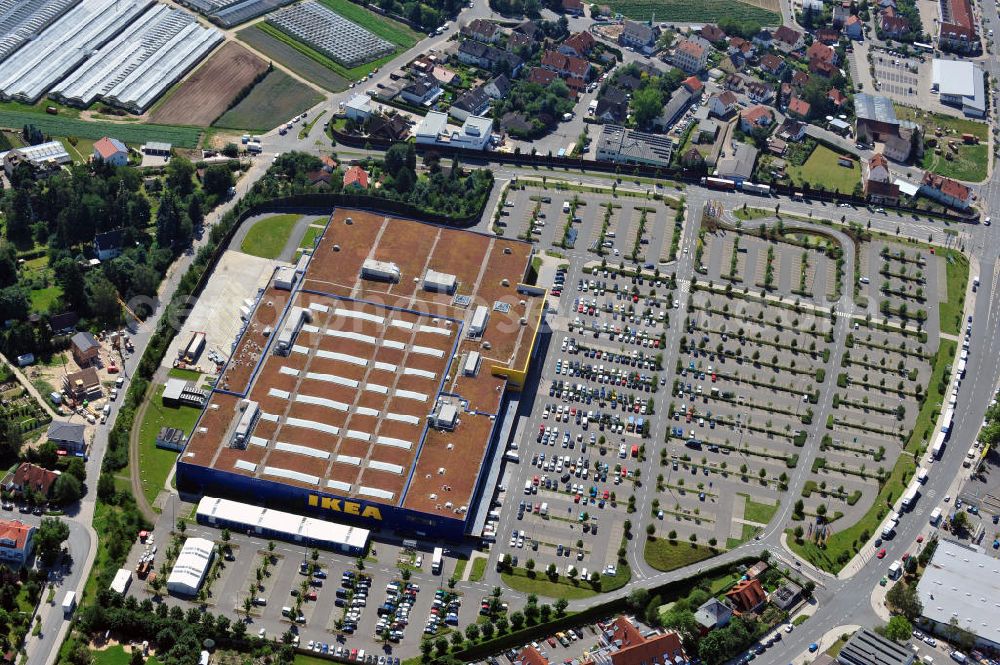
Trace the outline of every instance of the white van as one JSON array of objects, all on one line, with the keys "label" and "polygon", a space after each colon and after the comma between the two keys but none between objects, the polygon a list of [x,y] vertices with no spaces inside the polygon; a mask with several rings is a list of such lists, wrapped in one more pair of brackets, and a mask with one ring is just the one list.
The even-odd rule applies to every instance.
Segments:
[{"label": "white van", "polygon": [[927,481],[929,473],[926,468],[921,468],[917,475],[917,480],[924,485]]},{"label": "white van", "polygon": [[284,606],[281,610],[281,615],[287,617],[291,617],[292,613],[292,608],[288,606]]},{"label": "white van", "polygon": [[902,565],[901,561],[897,560],[890,565],[888,572],[888,577],[893,580],[895,580],[899,578],[902,572]]},{"label": "white van", "polygon": [[931,512],[929,520],[931,525],[937,526],[940,521],[942,516],[941,508],[937,507]]},{"label": "white van", "polygon": [[531,494],[531,490],[532,486],[530,479],[525,481],[524,492],[524,494],[529,495]]},{"label": "white van", "polygon": [[570,212],[570,202],[568,201],[564,201],[562,205],[562,210],[565,214],[566,213]]},{"label": "white van", "polygon": [[539,513],[544,519],[548,516],[548,512],[549,508],[547,502],[543,502],[541,505]]}]

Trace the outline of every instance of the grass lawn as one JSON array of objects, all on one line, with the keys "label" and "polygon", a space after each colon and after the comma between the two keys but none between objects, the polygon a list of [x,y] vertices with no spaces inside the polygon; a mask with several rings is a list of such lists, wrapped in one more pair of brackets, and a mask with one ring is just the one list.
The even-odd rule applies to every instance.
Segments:
[{"label": "grass lawn", "polygon": [[56,116],[11,108],[5,104],[0,106],[0,127],[20,130],[25,124],[33,124],[43,133],[53,136],[61,136],[95,140],[108,135],[115,136],[127,144],[136,145],[150,141],[161,141],[171,143],[176,147],[187,148],[196,148],[202,131],[196,127],[135,123],[125,124],[82,120],[62,115]]},{"label": "grass lawn", "polygon": [[[131,658],[131,654],[125,652],[124,648],[120,645],[115,645],[103,650],[91,652],[94,665],[128,665]],[[150,656],[144,660],[147,665],[160,665],[155,656]]]},{"label": "grass lawn", "polygon": [[945,368],[953,362],[957,343],[951,340],[941,340],[928,387],[927,397],[918,415],[904,451],[899,457],[888,478],[881,488],[872,506],[856,524],[830,535],[824,549],[809,541],[797,542],[789,529],[788,545],[798,554],[814,565],[835,574],[843,567],[875,531],[887,511],[886,504],[892,504],[902,494],[916,470],[911,454],[927,441],[933,433],[933,428],[943,400],[939,385],[945,377]]},{"label": "grass lawn", "polygon": [[945,159],[945,153],[950,151],[946,146],[942,148],[942,154],[936,154],[932,148],[925,149],[921,162],[922,168],[937,174],[957,180],[973,182],[981,182],[987,178],[988,146],[985,142],[975,145],[960,145],[952,160]]},{"label": "grass lawn", "polygon": [[255,256],[270,259],[276,258],[284,247],[293,228],[302,216],[298,214],[282,214],[269,217],[254,224],[243,240],[240,248],[242,252]]},{"label": "grass lawn", "polygon": [[748,495],[744,495],[746,500],[743,517],[745,520],[762,524],[768,524],[773,517],[778,508],[778,504],[772,505],[753,501]]},{"label": "grass lawn", "polygon": [[477,582],[481,580],[485,572],[488,559],[480,557],[475,559],[473,562],[469,577],[469,581]]},{"label": "grass lawn", "polygon": [[189,381],[196,382],[200,381],[202,374],[196,371],[178,368],[171,368],[168,372],[168,377],[183,379]]},{"label": "grass lawn", "polygon": [[[75,118],[79,117],[83,109],[66,105],[44,97],[35,104],[29,104],[16,101],[6,101],[0,102],[0,109],[5,110],[42,114],[47,114],[46,109],[51,106],[58,110],[58,115]],[[19,132],[21,128],[17,128]]]},{"label": "grass lawn", "polygon": [[947,272],[947,301],[939,302],[939,324],[942,332],[954,334],[958,334],[962,327],[962,319],[965,297],[969,275],[969,266],[968,259],[961,253],[952,249],[937,249],[936,252],[945,259]]},{"label": "grass lawn", "polygon": [[760,219],[774,216],[774,211],[761,208],[754,208],[744,206],[733,210],[733,215],[738,219],[742,221],[750,221],[756,219]]},{"label": "grass lawn", "polygon": [[861,174],[860,166],[858,160],[853,160],[851,169],[838,164],[838,154],[823,145],[817,145],[813,152],[802,166],[795,166],[789,165],[786,169],[788,176],[796,183],[806,181],[814,188],[821,186],[830,191],[836,191],[849,194],[853,192],[856,185],[860,182]]},{"label": "grass lawn", "polygon": [[458,559],[456,565],[453,576],[456,580],[461,580],[464,573],[465,568],[468,562],[468,559]]},{"label": "grass lawn", "polygon": [[717,552],[707,546],[678,541],[671,543],[667,538],[647,539],[644,550],[645,561],[654,568],[664,572],[687,566],[715,556]]},{"label": "grass lawn", "polygon": [[307,228],[299,245],[299,249],[310,249],[314,248],[316,239],[323,233],[323,227],[315,226],[312,225]]},{"label": "grass lawn", "polygon": [[405,50],[417,43],[424,36],[401,23],[379,15],[347,0],[318,0],[324,5],[333,11]]},{"label": "grass lawn", "polygon": [[924,136],[934,136],[936,128],[940,128],[945,135],[953,135],[959,137],[964,133],[968,133],[977,137],[980,141],[985,142],[988,137],[988,125],[982,122],[935,113],[929,113],[923,110],[898,104],[893,104],[898,120],[911,120],[922,126]]},{"label": "grass lawn", "polygon": [[543,596],[572,600],[592,597],[599,594],[588,583],[584,582],[571,583],[567,578],[560,576],[556,582],[550,581],[543,571],[537,571],[534,579],[527,577],[527,570],[516,568],[513,573],[503,572],[501,576],[504,583],[511,588],[522,593],[528,594],[532,593]]},{"label": "grass lawn", "polygon": [[[836,658],[839,654],[844,645],[846,644],[847,640],[841,637],[825,652],[828,655],[833,658]],[[797,622],[795,625],[799,625]]]},{"label": "grass lawn", "polygon": [[62,294],[62,289],[58,286],[52,286],[47,288],[34,290],[30,291],[31,307],[33,312],[42,313],[47,312],[52,305]]},{"label": "grass lawn", "polygon": [[967,133],[976,136],[981,143],[975,145],[960,144],[956,158],[950,161],[944,159],[944,155],[935,155],[933,149],[926,149],[920,165],[925,169],[949,177],[961,180],[979,182],[987,177],[988,149],[988,124],[967,119],[927,112],[923,110],[896,104],[895,109],[898,118],[913,121],[921,125],[923,137],[934,137],[937,130],[941,129],[941,136],[937,137],[939,143],[943,143],[942,150],[947,151],[947,141],[955,140],[961,143],[961,135]]},{"label": "grass lawn", "polygon": [[213,126],[217,127],[263,131],[269,130],[310,108],[322,100],[322,96],[314,90],[280,70],[274,70],[267,74],[250,92],[246,97],[216,120]]},{"label": "grass lawn", "polygon": [[779,25],[782,19],[779,14],[735,0],[612,0],[608,3],[614,11],[638,20],[650,20],[654,13],[664,21],[668,16],[670,21],[699,23],[704,22],[716,23],[725,18],[731,18],[741,23],[756,23],[762,25]]},{"label": "grass lawn", "polygon": [[163,488],[167,477],[177,458],[177,452],[156,448],[155,439],[161,427],[168,426],[181,429],[190,436],[201,410],[193,407],[183,406],[176,408],[163,407],[162,400],[163,386],[158,386],[155,391],[140,427],[139,461],[144,494],[150,503],[154,501],[159,492]]}]

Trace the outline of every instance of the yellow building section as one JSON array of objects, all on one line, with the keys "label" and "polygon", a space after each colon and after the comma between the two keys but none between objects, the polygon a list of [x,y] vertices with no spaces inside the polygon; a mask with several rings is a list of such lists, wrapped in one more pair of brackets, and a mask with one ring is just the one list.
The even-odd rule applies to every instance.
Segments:
[{"label": "yellow building section", "polygon": [[517,288],[519,292],[529,295],[541,296],[541,301],[536,320],[534,321],[532,337],[523,365],[519,368],[514,368],[502,365],[491,365],[491,375],[506,378],[512,391],[520,391],[526,382],[536,347],[538,335],[541,327],[542,318],[545,312],[548,290],[542,287],[524,284],[518,284]]}]

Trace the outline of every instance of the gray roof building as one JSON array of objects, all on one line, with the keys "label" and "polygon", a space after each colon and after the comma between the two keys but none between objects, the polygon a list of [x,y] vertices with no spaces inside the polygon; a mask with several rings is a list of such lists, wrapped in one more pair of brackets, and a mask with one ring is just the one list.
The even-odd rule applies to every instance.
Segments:
[{"label": "gray roof building", "polygon": [[666,136],[634,131],[617,125],[605,125],[597,142],[596,157],[600,160],[623,164],[641,164],[655,166],[669,166],[674,146],[672,140]]},{"label": "gray roof building", "polygon": [[841,665],[912,665],[915,657],[912,651],[908,648],[882,637],[870,630],[862,628],[853,635],[842,648],[837,657],[837,662]]},{"label": "gray roof building", "polygon": [[873,120],[884,123],[898,125],[899,121],[896,116],[892,101],[888,97],[872,95],[867,93],[859,93],[854,96],[855,112],[856,117],[860,119]]},{"label": "gray roof building", "polygon": [[940,626],[947,626],[954,617],[960,627],[972,633],[988,646],[1000,649],[1000,608],[997,604],[997,599],[1000,595],[1000,561],[977,550],[942,538],[916,589],[922,605],[924,618]]},{"label": "gray roof building", "polygon": [[718,161],[716,175],[721,178],[725,178],[740,182],[751,177],[758,153],[756,148],[747,144],[739,143],[729,156],[723,158]]},{"label": "gray roof building", "polygon": [[731,608],[715,598],[711,598],[700,606],[695,613],[694,617],[698,624],[707,630],[724,627],[728,624],[732,616],[733,612]]}]

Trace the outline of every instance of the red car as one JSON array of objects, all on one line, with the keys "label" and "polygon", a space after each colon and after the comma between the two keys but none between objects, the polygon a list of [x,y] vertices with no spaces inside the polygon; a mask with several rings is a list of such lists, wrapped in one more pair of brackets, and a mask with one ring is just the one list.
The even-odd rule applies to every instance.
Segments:
[{"label": "red car", "polygon": [[922,543],[924,539],[925,538],[921,535],[917,537],[916,542],[918,543]]},{"label": "red car", "polygon": [[876,556],[877,556],[878,559],[883,559],[886,555],[886,550],[887,549],[884,548],[880,549]]}]

